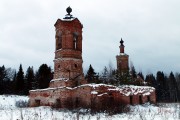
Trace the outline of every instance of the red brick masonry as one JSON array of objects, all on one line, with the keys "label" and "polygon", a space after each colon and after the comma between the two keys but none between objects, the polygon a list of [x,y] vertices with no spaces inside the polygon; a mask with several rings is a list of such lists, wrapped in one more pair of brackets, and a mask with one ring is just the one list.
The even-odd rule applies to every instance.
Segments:
[{"label": "red brick masonry", "polygon": [[[55,87],[44,89],[35,90],[31,90],[29,95],[30,99],[30,105],[31,107],[38,106],[54,106],[58,104],[60,108],[64,108],[68,107],[67,105],[71,104],[74,106],[81,106],[87,108],[91,106],[92,104],[101,105],[100,101],[104,98],[113,98],[111,102],[119,102],[123,104],[141,104],[146,102],[150,102],[155,103],[156,101],[155,89],[152,87],[145,86],[141,86],[125,85],[117,87],[115,86],[103,84],[85,84],[77,87],[71,88],[73,87],[64,87],[66,86],[60,87]],[[60,84],[65,83],[64,81],[65,80],[58,80],[63,82]],[[67,103],[67,102],[72,102],[68,104]],[[52,85],[52,81],[51,83],[50,87]],[[77,102],[78,99],[78,104]]]},{"label": "red brick masonry", "polygon": [[[149,102],[155,103],[156,101],[155,89],[153,87],[141,86],[120,86],[118,87],[110,85],[104,84],[87,84],[87,82],[84,78],[83,70],[82,65],[83,62],[82,57],[82,30],[83,26],[77,18],[69,19],[64,20],[58,19],[54,26],[56,32],[55,36],[56,42],[55,47],[56,45],[54,64],[54,79],[50,83],[48,89],[43,89],[31,90],[29,95],[30,101],[29,105],[32,107],[37,106],[52,106],[62,108],[66,108],[70,106],[73,107],[80,107],[89,108],[94,105],[100,108],[103,106],[103,100],[108,100],[112,103],[133,104],[139,104]],[[129,70],[128,61],[129,56],[125,54],[123,50],[117,57],[117,68],[120,72],[124,72]],[[124,50],[124,45],[123,48]]]}]

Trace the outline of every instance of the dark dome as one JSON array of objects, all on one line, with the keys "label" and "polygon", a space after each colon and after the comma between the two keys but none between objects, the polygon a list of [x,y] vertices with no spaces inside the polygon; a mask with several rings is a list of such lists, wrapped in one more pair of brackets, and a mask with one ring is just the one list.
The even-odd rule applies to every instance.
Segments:
[{"label": "dark dome", "polygon": [[69,15],[70,15],[70,14],[72,11],[71,7],[69,6],[66,10]]}]

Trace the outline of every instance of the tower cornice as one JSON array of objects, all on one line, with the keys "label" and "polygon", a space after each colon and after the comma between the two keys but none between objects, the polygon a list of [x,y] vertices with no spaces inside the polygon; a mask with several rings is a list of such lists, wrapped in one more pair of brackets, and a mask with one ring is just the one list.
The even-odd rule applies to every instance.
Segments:
[{"label": "tower cornice", "polygon": [[83,26],[79,20],[80,19],[76,18],[72,20],[64,20],[58,19],[54,25],[56,27],[58,27],[58,25],[67,24],[72,24],[79,25],[80,28],[83,28]]}]

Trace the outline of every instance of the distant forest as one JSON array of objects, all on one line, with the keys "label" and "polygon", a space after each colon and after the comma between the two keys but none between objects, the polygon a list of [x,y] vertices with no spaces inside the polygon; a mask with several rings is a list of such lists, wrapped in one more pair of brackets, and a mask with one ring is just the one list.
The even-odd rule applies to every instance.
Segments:
[{"label": "distant forest", "polygon": [[[107,67],[106,67],[102,70],[101,74],[95,72],[95,71],[91,65],[90,65],[85,77],[89,83],[102,83],[116,85],[116,86],[123,85],[130,85],[151,86],[155,88],[156,88],[156,92],[157,102],[180,102],[180,73],[175,73],[175,74],[172,72],[168,74],[164,74],[164,72],[162,71],[157,71],[156,75],[150,74],[145,75],[145,78],[144,76],[141,72],[137,73],[134,67],[131,67],[129,72],[128,70],[126,74],[121,75],[115,70],[113,70],[111,66]],[[0,66],[0,94],[11,94],[24,95],[28,95],[30,90],[47,88],[49,86],[49,82],[53,79],[53,72],[51,68],[47,64],[44,64],[40,65],[39,69],[35,71],[32,67],[28,67],[25,73],[23,69],[21,64],[19,67],[19,70],[17,71],[11,68],[7,68],[3,65],[4,66]]]},{"label": "distant forest", "polygon": [[50,67],[46,64],[42,64],[37,71],[34,71],[33,67],[28,67],[28,69],[27,69],[25,74],[24,71],[22,67],[22,65],[21,64],[18,71],[17,71],[11,68],[5,68],[5,66],[0,67],[0,94],[12,94],[23,95],[27,95],[29,94],[29,90],[38,89],[48,88],[50,80],[53,78],[53,73]]}]

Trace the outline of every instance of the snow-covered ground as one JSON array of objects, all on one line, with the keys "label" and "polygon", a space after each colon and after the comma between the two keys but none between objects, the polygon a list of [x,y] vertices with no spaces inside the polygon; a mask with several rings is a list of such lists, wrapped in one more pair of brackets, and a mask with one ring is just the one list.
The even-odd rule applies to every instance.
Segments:
[{"label": "snow-covered ground", "polygon": [[22,96],[12,95],[0,95],[0,110],[16,109],[17,107],[16,108],[16,103],[20,101],[26,101],[26,102],[30,99],[26,96]]},{"label": "snow-covered ground", "polygon": [[24,108],[20,108],[16,106],[18,101],[24,101],[24,104],[28,102],[28,96],[2,95],[0,97],[0,120],[180,120],[180,103],[171,103],[167,104],[163,103],[162,104],[158,104],[158,106],[147,104],[149,103],[142,105],[130,106],[130,112],[126,113],[119,114],[113,115],[111,116],[104,113],[100,113],[93,115],[89,114],[88,111],[85,115],[85,110],[81,110],[81,115],[80,113],[71,111],[59,109],[60,110],[54,110],[49,107],[44,107]]}]

